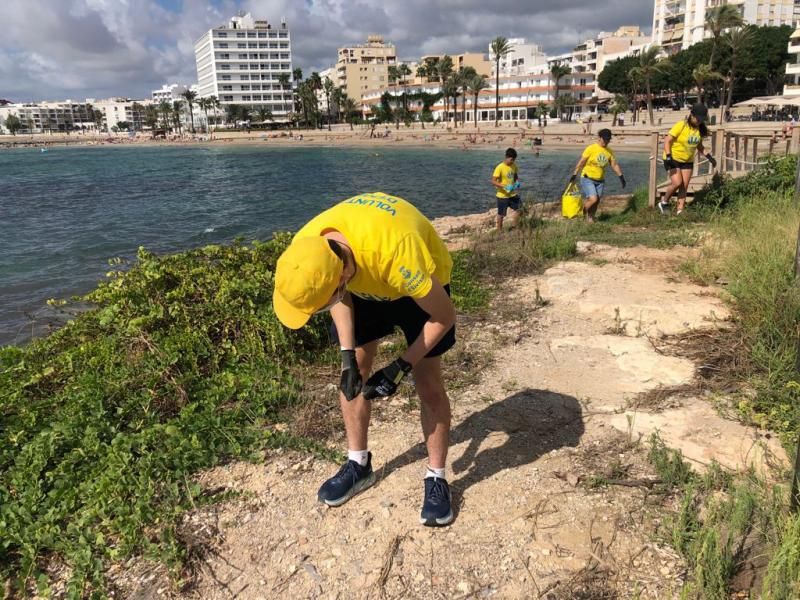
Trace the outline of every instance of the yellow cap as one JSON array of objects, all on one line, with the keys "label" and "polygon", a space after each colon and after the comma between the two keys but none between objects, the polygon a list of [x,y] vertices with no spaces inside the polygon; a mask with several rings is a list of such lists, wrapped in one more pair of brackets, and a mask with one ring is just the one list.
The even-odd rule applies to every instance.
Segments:
[{"label": "yellow cap", "polygon": [[295,239],[279,258],[276,265],[273,299],[274,312],[282,323],[289,328],[296,329],[303,327],[314,313],[326,305],[337,289],[344,266],[342,260],[332,251],[326,238],[321,236]]}]

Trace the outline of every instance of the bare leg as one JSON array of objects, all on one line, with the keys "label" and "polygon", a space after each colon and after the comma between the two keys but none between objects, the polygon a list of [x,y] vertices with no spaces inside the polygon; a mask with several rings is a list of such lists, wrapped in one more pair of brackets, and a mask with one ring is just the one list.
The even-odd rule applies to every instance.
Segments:
[{"label": "bare leg", "polygon": [[682,187],[683,183],[680,169],[671,169],[669,172],[670,182],[665,191],[664,195],[663,202],[668,204],[673,194]]},{"label": "bare leg", "polygon": [[688,187],[691,180],[692,174],[692,170],[687,169],[683,170],[684,169],[680,170],[682,184],[679,193],[677,210],[680,211],[684,210],[686,202],[687,194]]},{"label": "bare leg", "polygon": [[[345,425],[347,441],[349,450],[366,450],[368,446],[368,432],[371,410],[371,402],[364,399],[361,393],[351,401],[347,401],[344,395],[340,393],[340,404],[343,418]],[[363,382],[367,380],[369,376],[379,341],[375,341],[356,349],[356,357]]]},{"label": "bare leg", "polygon": [[594,217],[599,200],[598,196],[589,196],[584,203],[584,214],[586,218],[589,222],[594,222]]},{"label": "bare leg", "polygon": [[497,232],[502,231],[504,218],[503,216],[498,214],[496,220]]},{"label": "bare leg", "polygon": [[441,357],[422,359],[414,368],[413,372],[417,390],[421,403],[421,413],[422,427],[428,453],[429,467],[434,468],[445,468],[449,442],[449,435],[451,420],[450,403],[443,382],[441,370]]},{"label": "bare leg", "polygon": [[596,214],[599,206],[600,197],[594,197],[595,200],[588,210],[589,216],[592,222],[594,222],[596,218]]}]

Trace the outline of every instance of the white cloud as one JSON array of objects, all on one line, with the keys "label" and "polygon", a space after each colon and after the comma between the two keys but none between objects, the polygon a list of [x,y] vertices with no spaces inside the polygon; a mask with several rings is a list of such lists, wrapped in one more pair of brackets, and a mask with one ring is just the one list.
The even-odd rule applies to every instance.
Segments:
[{"label": "white cloud", "polygon": [[623,24],[636,24],[648,29],[652,18],[652,4],[641,0],[605,0],[602,10],[587,0],[413,0],[386,2],[379,0],[189,0],[169,3],[180,6],[180,13],[170,11],[156,0],[4,0],[2,9],[4,37],[0,39],[0,98],[19,100],[120,96],[144,97],[165,82],[188,82],[196,80],[193,43],[208,28],[218,25],[241,8],[277,23],[284,16],[292,32],[294,65],[307,73],[330,66],[335,60],[337,48],[344,44],[364,41],[369,33],[381,34],[396,44],[399,56],[410,59],[436,52],[484,51],[493,36],[524,37],[541,44],[550,52],[560,52],[600,30],[612,30]]}]

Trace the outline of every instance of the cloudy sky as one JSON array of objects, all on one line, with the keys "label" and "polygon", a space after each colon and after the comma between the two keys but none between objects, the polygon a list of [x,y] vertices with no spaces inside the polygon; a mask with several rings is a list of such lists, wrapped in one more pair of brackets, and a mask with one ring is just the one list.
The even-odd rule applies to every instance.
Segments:
[{"label": "cloudy sky", "polygon": [[205,30],[219,25],[238,10],[247,10],[274,23],[285,17],[292,33],[293,66],[302,68],[305,74],[332,65],[338,46],[364,41],[369,33],[379,33],[396,44],[399,57],[411,60],[427,53],[484,51],[493,36],[524,37],[543,45],[550,54],[563,51],[601,30],[613,30],[621,24],[638,24],[649,31],[652,21],[652,0],[543,0],[54,0],[3,0],[0,10],[4,32],[0,39],[0,97],[15,101],[118,96],[149,97],[150,91],[167,82],[194,82],[196,78],[193,43]]}]

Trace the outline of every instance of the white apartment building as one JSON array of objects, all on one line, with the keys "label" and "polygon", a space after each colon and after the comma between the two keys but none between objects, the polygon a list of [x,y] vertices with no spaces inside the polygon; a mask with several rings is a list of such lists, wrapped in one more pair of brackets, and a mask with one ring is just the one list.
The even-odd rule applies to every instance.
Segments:
[{"label": "white apartment building", "polygon": [[784,96],[800,96],[800,29],[796,29],[791,36],[788,45],[788,51],[790,58],[786,66],[787,81],[783,89]]},{"label": "white apartment building", "polygon": [[51,133],[76,131],[97,128],[95,123],[92,104],[85,102],[78,103],[67,100],[63,102],[11,103],[0,107],[0,132],[5,134],[10,132],[5,128],[5,119],[12,114],[19,118],[22,126],[20,133],[26,134],[33,133]]},{"label": "white apartment building", "polygon": [[722,4],[728,4],[738,7],[746,23],[761,26],[767,25],[774,26],[787,25],[796,26],[800,20],[800,0],[655,0],[653,23],[653,42],[663,47],[668,54],[672,54],[701,41],[710,34],[705,30],[705,19],[707,10]]},{"label": "white apartment building", "polygon": [[[500,77],[508,76],[523,75],[529,73],[536,67],[547,63],[547,57],[542,46],[534,43],[528,43],[525,38],[510,38],[508,41],[512,50],[508,55],[500,60]],[[490,44],[489,47],[489,57],[491,64],[491,77],[495,76],[496,63]]]},{"label": "white apartment building", "polygon": [[195,43],[195,52],[198,77],[198,97],[216,96],[223,105],[238,104],[254,108],[262,106],[272,111],[276,121],[285,121],[292,108],[292,95],[290,86],[281,86],[280,77],[284,73],[291,81],[292,67],[290,33],[286,21],[275,27],[267,21],[254,19],[250,13],[241,12],[227,23],[204,33]]},{"label": "white apartment building", "polygon": [[166,84],[157,90],[153,90],[151,93],[151,98],[153,102],[157,104],[163,101],[171,102],[175,100],[180,100],[182,94],[189,90],[197,92],[199,88],[196,84],[188,85],[174,83],[172,84]]},{"label": "white apartment building", "polygon": [[110,130],[121,122],[125,122],[129,123],[132,129],[138,131],[142,130],[146,106],[159,102],[152,100],[135,100],[124,98],[112,98],[101,100],[86,100],[91,104],[93,108],[102,112],[104,116],[103,120],[105,129]]},{"label": "white apartment building", "polygon": [[328,105],[324,87],[326,80],[331,80],[335,85],[337,81],[337,76],[336,67],[333,66],[318,72],[323,85],[322,89],[316,91],[316,95],[319,109],[323,114],[327,114]]}]

